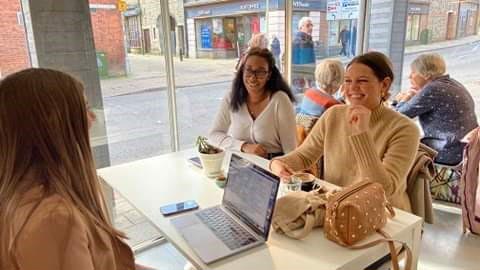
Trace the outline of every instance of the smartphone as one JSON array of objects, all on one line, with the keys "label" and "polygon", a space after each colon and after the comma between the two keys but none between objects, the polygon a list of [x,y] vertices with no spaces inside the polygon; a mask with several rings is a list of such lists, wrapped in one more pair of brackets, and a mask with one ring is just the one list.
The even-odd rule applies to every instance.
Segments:
[{"label": "smartphone", "polygon": [[197,203],[193,200],[189,200],[183,202],[170,204],[160,207],[160,212],[165,216],[167,216],[187,211],[192,210],[198,209],[199,207]]},{"label": "smartphone", "polygon": [[195,166],[201,169],[203,168],[199,157],[191,157],[193,158],[189,158],[188,161]]}]

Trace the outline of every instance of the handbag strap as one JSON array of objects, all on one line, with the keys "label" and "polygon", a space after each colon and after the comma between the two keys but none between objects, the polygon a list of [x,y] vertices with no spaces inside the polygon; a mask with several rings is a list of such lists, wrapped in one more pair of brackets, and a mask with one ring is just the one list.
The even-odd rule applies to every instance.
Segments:
[{"label": "handbag strap", "polygon": [[368,243],[360,245],[346,246],[347,248],[352,249],[360,249],[369,248],[377,245],[383,243],[387,243],[389,247],[391,258],[393,270],[400,270],[399,265],[398,256],[395,248],[394,243],[400,243],[405,251],[407,256],[406,261],[405,270],[411,270],[412,266],[412,254],[411,250],[405,242],[394,239],[389,236],[385,231],[381,230],[377,230],[378,233],[384,237],[384,238],[372,241]]}]

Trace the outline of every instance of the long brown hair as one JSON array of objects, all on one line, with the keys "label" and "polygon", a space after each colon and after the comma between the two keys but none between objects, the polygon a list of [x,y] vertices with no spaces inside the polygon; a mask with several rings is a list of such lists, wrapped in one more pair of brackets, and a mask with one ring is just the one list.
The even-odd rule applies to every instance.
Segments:
[{"label": "long brown hair", "polygon": [[15,214],[24,193],[36,186],[42,186],[46,196],[57,193],[70,205],[78,210],[86,219],[102,228],[114,238],[124,238],[123,234],[113,228],[107,215],[104,199],[97,176],[89,140],[86,103],[83,85],[73,77],[60,71],[40,68],[31,68],[9,75],[0,82],[0,221],[0,269],[4,267],[11,256],[9,247],[14,244],[12,239],[7,241]]}]

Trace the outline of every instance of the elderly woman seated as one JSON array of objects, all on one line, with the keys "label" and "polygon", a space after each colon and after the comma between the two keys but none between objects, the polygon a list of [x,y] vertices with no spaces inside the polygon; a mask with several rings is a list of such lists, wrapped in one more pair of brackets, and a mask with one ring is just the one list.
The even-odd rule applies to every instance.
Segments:
[{"label": "elderly woman seated", "polygon": [[304,129],[308,131],[312,128],[318,118],[329,108],[334,105],[342,104],[332,96],[338,91],[338,90],[343,81],[344,73],[344,69],[342,63],[337,60],[323,60],[316,68],[315,73],[315,77],[317,88],[311,88],[306,90],[296,118],[297,124],[303,126]]},{"label": "elderly woman seated", "polygon": [[412,118],[417,117],[424,132],[423,143],[438,151],[438,154],[435,161],[442,164],[452,165],[460,163],[462,159],[462,154],[464,145],[460,140],[470,131],[477,126],[477,121],[474,108],[474,102],[470,94],[463,85],[446,74],[446,65],[443,59],[439,54],[433,53],[419,55],[411,64],[411,72],[409,76],[412,89],[405,94],[398,96],[400,102],[394,107],[397,111],[406,115]]}]

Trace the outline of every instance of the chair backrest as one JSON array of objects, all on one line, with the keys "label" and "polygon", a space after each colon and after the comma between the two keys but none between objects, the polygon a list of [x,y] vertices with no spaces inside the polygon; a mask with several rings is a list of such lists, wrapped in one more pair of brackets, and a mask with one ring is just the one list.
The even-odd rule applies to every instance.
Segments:
[{"label": "chair backrest", "polygon": [[[301,145],[308,135],[308,132],[312,129],[308,130],[306,129],[304,125],[300,124],[297,124],[296,127],[296,131],[297,147]],[[320,178],[319,168],[318,163],[316,163],[306,170],[305,171],[314,175],[315,177]]]},{"label": "chair backrest", "polygon": [[480,149],[480,127],[473,130],[466,136],[464,140],[467,144],[464,150],[464,159],[460,187],[463,223],[464,232],[468,230],[473,233],[480,234],[480,202],[479,179]]}]

